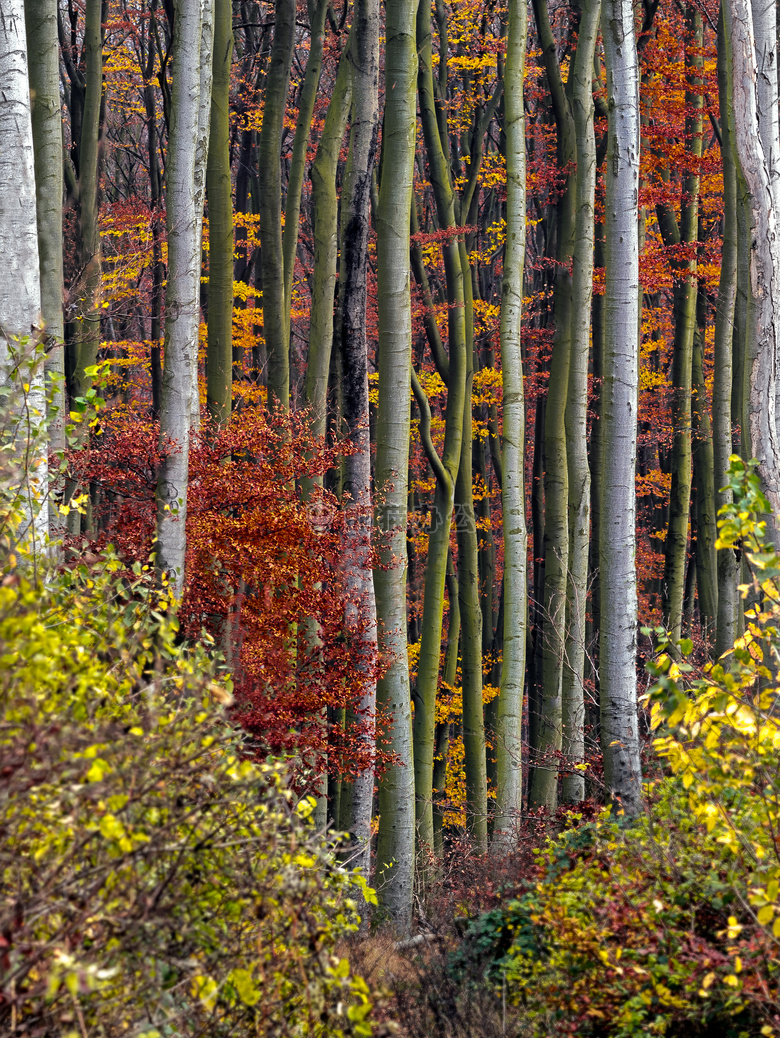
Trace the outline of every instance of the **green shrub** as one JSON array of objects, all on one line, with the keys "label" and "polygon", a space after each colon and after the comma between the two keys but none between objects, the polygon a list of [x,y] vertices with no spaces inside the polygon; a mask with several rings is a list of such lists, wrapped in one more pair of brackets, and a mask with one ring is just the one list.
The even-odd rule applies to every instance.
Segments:
[{"label": "green shrub", "polygon": [[71,1035],[364,1035],[372,1034],[367,986],[333,953],[336,940],[357,928],[359,899],[373,896],[362,878],[337,867],[330,848],[306,820],[312,803],[295,804],[279,765],[250,763],[220,704],[229,698],[229,683],[218,676],[206,650],[178,645],[171,596],[139,566],[129,575],[111,555],[35,583],[29,571],[18,567],[6,543],[0,583],[0,1034]]},{"label": "green shrub", "polygon": [[563,835],[539,854],[537,874],[513,902],[476,922],[467,938],[471,956],[482,956],[482,974],[495,984],[502,980],[512,1001],[525,1007],[527,1020],[537,1035],[674,1036],[681,1038],[771,1035],[780,1032],[780,894],[780,716],[777,711],[780,676],[780,558],[768,544],[763,514],[769,510],[752,469],[734,457],[730,474],[736,503],[722,512],[719,547],[739,548],[755,577],[741,589],[746,603],[746,631],[732,652],[697,679],[666,645],[652,667],[656,680],[648,698],[657,735],[654,747],[667,766],[667,776],[648,787],[646,813],[631,822],[607,813],[594,823]]}]

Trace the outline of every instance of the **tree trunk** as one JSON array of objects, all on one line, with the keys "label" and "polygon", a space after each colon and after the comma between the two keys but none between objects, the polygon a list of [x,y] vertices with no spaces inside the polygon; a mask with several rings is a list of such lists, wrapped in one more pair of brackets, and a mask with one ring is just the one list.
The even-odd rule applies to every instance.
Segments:
[{"label": "tree trunk", "polygon": [[[718,77],[723,170],[723,241],[715,323],[712,415],[716,511],[732,501],[731,491],[723,489],[729,484],[727,474],[732,447],[732,360],[734,336],[734,319],[737,277],[737,217],[736,174],[732,141],[733,108],[730,103],[727,45],[725,36],[724,9],[721,5],[718,27]],[[733,550],[724,548],[717,553],[718,593],[718,609],[715,648],[716,659],[731,648],[737,635],[737,617],[739,605],[737,586],[737,560]]]},{"label": "tree trunk", "polygon": [[[697,300],[696,259],[692,257],[677,269],[678,282],[674,294],[675,323],[672,370],[672,408],[673,440],[671,456],[671,483],[668,531],[666,536],[662,605],[664,617],[673,639],[678,641],[681,636],[692,475],[691,405],[692,397],[692,362]],[[686,48],[686,64],[694,69],[686,94],[686,138],[690,139],[690,151],[695,161],[702,156],[703,106],[700,73],[703,64],[702,51],[703,34],[701,13],[690,6],[686,18],[686,29],[690,36]],[[675,233],[664,236],[665,244],[692,245],[698,233],[698,200],[700,179],[697,162],[683,180],[680,227],[678,233],[675,219],[671,211],[664,214]]]},{"label": "tree trunk", "polygon": [[[64,365],[62,195],[63,174],[62,123],[60,92],[56,0],[41,0],[37,4],[25,4],[25,15],[29,62],[29,77],[35,162],[35,175],[41,305],[47,349],[45,371],[57,379],[50,389],[49,442],[51,450],[63,450],[65,446],[66,401],[64,379]],[[61,518],[55,509],[49,508],[52,531],[61,524]]]},{"label": "tree trunk", "polygon": [[[734,144],[739,165],[738,190],[745,199],[749,221],[749,258],[748,262],[745,364],[743,393],[745,418],[743,430],[751,456],[759,459],[758,473],[773,513],[780,513],[780,460],[776,420],[776,401],[778,346],[778,308],[780,304],[780,246],[769,163],[760,132],[756,61],[751,10],[746,0],[728,0],[726,24],[732,68],[731,82],[734,117]],[[778,544],[778,525],[774,522],[768,524],[772,539]]]},{"label": "tree trunk", "polygon": [[473,503],[472,456],[473,307],[469,261],[466,246],[462,242],[460,252],[463,275],[467,324],[466,333],[467,338],[464,412],[460,459],[455,486],[455,500],[458,555],[458,588],[461,619],[461,655],[464,758],[465,763],[467,824],[470,836],[478,852],[487,852],[487,785],[482,687],[482,617],[479,598],[478,567],[478,542]]},{"label": "tree trunk", "polygon": [[101,0],[87,0],[85,16],[84,42],[85,62],[84,104],[78,150],[78,253],[79,271],[76,292],[75,332],[72,347],[73,354],[70,366],[69,391],[71,399],[83,396],[92,385],[92,378],[85,370],[95,364],[100,343],[101,293],[101,264],[99,210],[99,190],[101,155],[101,108],[103,77],[102,53]]},{"label": "tree trunk", "polygon": [[209,223],[209,264],[208,333],[206,364],[207,406],[212,418],[220,425],[230,417],[232,398],[233,259],[234,255],[233,212],[230,159],[230,120],[229,103],[230,79],[233,45],[231,0],[215,0],[213,80],[211,98],[211,114],[206,181]]},{"label": "tree trunk", "polygon": [[385,98],[382,171],[377,219],[378,324],[379,396],[377,418],[376,486],[381,498],[376,511],[379,567],[374,574],[379,631],[379,649],[390,665],[377,685],[378,708],[390,719],[389,746],[397,761],[387,766],[379,782],[379,831],[377,845],[377,885],[380,908],[403,931],[411,926],[414,867],[414,787],[410,693],[406,632],[406,514],[410,420],[411,336],[411,305],[409,271],[409,228],[416,130],[416,88],[415,3],[411,0],[388,0],[386,7]]},{"label": "tree trunk", "polygon": [[576,173],[575,130],[568,92],[563,85],[546,2],[536,0],[534,7],[557,130],[556,161],[559,169],[569,169],[564,190],[556,209],[557,227],[553,305],[554,333],[545,414],[544,441],[545,466],[544,475],[544,601],[542,643],[542,692],[536,736],[531,748],[534,760],[530,779],[529,806],[553,813],[556,809],[559,760],[562,743],[562,687],[566,638],[566,600],[568,565],[568,473],[565,419],[571,350],[572,294],[571,266],[574,246]]},{"label": "tree trunk", "polygon": [[258,147],[258,162],[264,181],[260,196],[261,261],[263,285],[263,332],[267,354],[268,374],[268,406],[289,410],[290,388],[288,318],[285,311],[284,272],[282,233],[281,143],[294,43],[296,7],[295,0],[275,0],[274,35],[264,101],[263,118]]},{"label": "tree trunk", "polygon": [[525,516],[524,464],[525,411],[521,339],[526,210],[526,168],[523,86],[527,32],[527,14],[524,0],[510,0],[504,91],[507,184],[506,231],[500,331],[503,390],[502,493],[504,549],[504,589],[503,660],[495,737],[496,773],[496,802],[491,848],[499,855],[514,846],[522,805],[522,722],[527,630],[527,536]]},{"label": "tree trunk", "polygon": [[[34,151],[23,0],[4,0],[0,28],[0,149],[0,181],[5,187],[0,193],[0,384],[13,386],[12,404],[20,410],[20,424],[14,423],[11,439],[23,453],[17,460],[23,475],[15,502],[22,519],[20,546],[34,560],[45,551],[48,528],[48,512],[44,496],[47,489],[47,452],[41,429],[45,416],[42,370],[35,353],[42,334]],[[11,475],[4,464],[4,480]]]},{"label": "tree trunk", "polygon": [[[375,741],[376,684],[373,670],[377,639],[376,605],[371,564],[371,449],[369,425],[368,352],[366,321],[366,282],[370,220],[370,194],[377,142],[379,54],[379,0],[356,0],[353,17],[353,39],[349,54],[353,78],[349,173],[344,186],[344,199],[342,262],[343,276],[340,305],[344,414],[347,434],[355,452],[346,456],[344,490],[346,501],[347,628],[359,648],[359,655],[366,661],[354,720],[362,725],[361,738],[370,757]],[[374,770],[372,766],[358,773],[353,783],[349,830],[354,844],[353,861],[369,876]]]},{"label": "tree trunk", "polygon": [[326,431],[328,378],[330,369],[334,326],[334,302],[338,263],[338,201],[336,182],[340,151],[352,99],[352,76],[349,58],[350,40],[342,54],[335,82],[311,174],[313,201],[314,239],[314,257],[308,357],[305,388],[307,406],[311,408],[311,425],[315,436],[323,437]]},{"label": "tree trunk", "polygon": [[284,285],[284,313],[286,324],[285,338],[289,347],[290,327],[290,317],[295,261],[298,241],[302,190],[306,165],[307,149],[315,103],[321,75],[326,15],[329,0],[317,0],[309,3],[310,43],[299,101],[298,113],[292,151],[286,196],[285,217],[282,245]]},{"label": "tree trunk", "polygon": [[566,772],[561,784],[561,798],[566,804],[584,799],[584,774],[576,767],[584,761],[585,707],[585,630],[590,522],[590,477],[587,449],[588,372],[594,251],[594,205],[596,174],[596,153],[592,88],[592,71],[602,0],[586,0],[580,19],[571,103],[575,129],[577,169],[575,235],[572,274],[571,352],[566,418],[568,481],[568,563],[566,644],[562,688],[562,743]]},{"label": "tree trunk", "polygon": [[697,329],[694,337],[692,377],[693,399],[692,403],[693,435],[692,449],[694,481],[695,561],[700,620],[705,642],[711,655],[714,644],[717,612],[716,514],[716,491],[712,429],[703,368],[707,302],[704,290],[700,285],[697,295]]},{"label": "tree trunk", "polygon": [[[424,446],[436,478],[425,578],[421,638],[414,715],[414,754],[417,838],[422,860],[433,850],[433,782],[436,696],[439,675],[445,583],[455,482],[461,460],[466,384],[466,325],[464,295],[465,272],[461,263],[458,243],[454,234],[442,244],[447,287],[449,347],[448,382],[443,453],[440,461],[428,435],[424,439]],[[445,150],[441,139],[435,111],[432,66],[430,7],[422,1],[417,9],[418,88],[420,111],[431,182],[440,226],[453,232],[456,226],[455,194]],[[427,399],[421,406],[427,408]]]},{"label": "tree trunk", "polygon": [[630,815],[637,813],[641,802],[641,771],[638,736],[636,658],[635,481],[639,344],[638,211],[639,142],[638,75],[632,4],[627,0],[604,0],[602,18],[609,124],[605,210],[606,272],[604,307],[605,325],[605,360],[602,396],[602,508],[599,550],[601,597],[600,666],[600,710],[605,782],[609,798]]},{"label": "tree trunk", "polygon": [[175,0],[172,64],[173,90],[167,168],[168,279],[166,292],[165,359],[160,427],[160,446],[163,457],[157,483],[157,569],[169,574],[177,597],[181,596],[184,580],[189,450],[192,421],[192,389],[197,370],[201,253],[200,233],[204,183],[195,181],[200,139],[202,35],[206,0],[196,5],[184,0]]}]

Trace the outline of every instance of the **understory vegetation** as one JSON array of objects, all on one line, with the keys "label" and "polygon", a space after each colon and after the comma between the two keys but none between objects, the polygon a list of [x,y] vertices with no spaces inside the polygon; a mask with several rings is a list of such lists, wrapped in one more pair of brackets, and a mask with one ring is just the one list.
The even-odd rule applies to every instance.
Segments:
[{"label": "understory vegetation", "polygon": [[129,567],[108,547],[101,556],[62,564],[41,583],[13,544],[13,517],[5,517],[0,594],[0,877],[0,1026],[4,1033],[27,1035],[409,1035],[753,1036],[775,1034],[779,1024],[780,922],[780,737],[775,688],[780,642],[780,557],[766,545],[765,504],[754,470],[734,458],[731,473],[735,501],[720,521],[720,550],[739,550],[751,576],[741,588],[747,605],[745,631],[730,654],[698,676],[660,630],[645,716],[654,736],[645,810],[635,819],[585,804],[549,819],[527,816],[514,854],[491,860],[454,845],[417,899],[421,937],[398,942],[390,931],[360,932],[360,919],[376,900],[362,875],[338,864],[337,847],[312,825],[313,799],[294,794],[283,758],[259,757],[231,719],[232,683],[212,645],[182,640],[169,588],[138,563]]}]

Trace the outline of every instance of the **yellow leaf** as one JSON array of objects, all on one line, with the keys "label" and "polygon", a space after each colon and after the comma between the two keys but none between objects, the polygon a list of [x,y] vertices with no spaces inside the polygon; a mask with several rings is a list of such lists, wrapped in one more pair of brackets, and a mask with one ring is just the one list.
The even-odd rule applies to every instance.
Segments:
[{"label": "yellow leaf", "polygon": [[768,904],[759,909],[757,915],[757,919],[760,925],[767,925],[772,919],[774,915],[774,905]]}]

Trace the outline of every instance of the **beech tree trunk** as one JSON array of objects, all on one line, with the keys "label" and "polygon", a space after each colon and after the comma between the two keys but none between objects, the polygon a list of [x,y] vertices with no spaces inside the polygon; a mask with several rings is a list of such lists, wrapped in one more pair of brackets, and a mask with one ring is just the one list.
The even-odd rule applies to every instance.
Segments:
[{"label": "beech tree trunk", "polygon": [[[65,448],[66,400],[64,378],[63,265],[63,236],[62,195],[63,173],[62,130],[56,0],[41,0],[34,4],[24,4],[29,62],[29,80],[32,111],[32,127],[35,157],[35,176],[41,306],[47,350],[45,370],[58,378],[50,390],[49,441],[53,451]],[[61,523],[57,513],[49,509],[53,528]]]},{"label": "beech tree trunk", "polygon": [[[182,595],[185,565],[188,470],[193,411],[193,383],[197,384],[198,335],[200,312],[201,235],[207,141],[203,139],[201,96],[204,24],[210,13],[208,0],[194,4],[186,0],[175,0],[172,64],[173,89],[167,167],[167,189],[168,277],[166,293],[165,357],[160,425],[160,447],[163,457],[157,483],[157,569],[169,574],[177,598]],[[195,178],[200,164],[201,178]]]},{"label": "beech tree trunk", "polygon": [[379,830],[377,844],[377,891],[381,910],[402,932],[411,926],[414,867],[414,787],[410,691],[406,631],[406,533],[411,367],[411,307],[409,269],[409,230],[416,129],[416,85],[415,0],[388,0],[386,7],[385,100],[382,170],[377,219],[379,400],[377,418],[376,485],[380,498],[376,510],[376,533],[380,567],[374,573],[379,632],[379,649],[391,663],[377,686],[378,705],[391,718],[390,747],[397,761],[387,766],[379,781]]},{"label": "beech tree trunk", "polygon": [[263,178],[263,186],[260,195],[261,258],[263,285],[263,327],[268,367],[268,406],[288,411],[290,398],[289,342],[284,287],[284,265],[282,241],[282,210],[281,143],[294,43],[296,8],[295,0],[275,0],[274,36],[266,85],[262,125],[258,147],[258,162]]},{"label": "beech tree trunk", "polygon": [[506,229],[500,332],[503,389],[502,492],[504,548],[504,595],[503,658],[495,735],[496,777],[496,800],[491,849],[499,856],[514,845],[522,807],[522,720],[527,630],[527,536],[525,516],[524,451],[525,411],[521,340],[526,211],[526,167],[523,83],[527,34],[527,12],[524,0],[510,0],[504,91],[507,184]]},{"label": "beech tree trunk", "polygon": [[594,201],[597,166],[592,85],[592,71],[602,0],[585,0],[579,24],[577,48],[572,75],[571,105],[575,129],[577,172],[575,203],[575,233],[572,272],[572,301],[569,379],[565,421],[567,445],[568,487],[568,556],[566,644],[562,682],[562,748],[567,769],[560,786],[562,800],[568,804],[585,798],[584,776],[577,766],[582,764],[585,756],[585,630],[590,522],[590,475],[587,450],[588,374],[590,347],[590,322],[594,258]]},{"label": "beech tree trunk", "polygon": [[14,424],[15,458],[24,474],[19,487],[19,506],[25,518],[20,543],[24,552],[30,554],[34,562],[45,550],[48,533],[48,513],[45,498],[47,487],[47,453],[41,430],[45,417],[42,366],[34,359],[42,334],[35,168],[26,35],[22,0],[4,0],[0,28],[0,179],[4,187],[0,192],[0,384],[12,384],[12,404],[19,409],[20,421]]},{"label": "beech tree trunk", "polygon": [[[346,457],[344,488],[347,510],[347,628],[367,661],[355,716],[350,718],[363,726],[361,739],[369,756],[373,753],[375,739],[376,685],[372,670],[377,641],[376,603],[371,565],[371,448],[369,424],[368,351],[366,320],[368,249],[371,185],[377,144],[379,53],[379,0],[356,0],[353,17],[353,44],[348,53],[353,77],[349,172],[344,186],[342,270],[343,274],[340,304],[344,418],[348,436],[356,452]],[[375,770],[370,766],[357,774],[352,785],[349,827],[355,848],[352,859],[369,875],[371,830]]]},{"label": "beech tree trunk", "polygon": [[326,433],[328,377],[330,369],[334,327],[334,303],[338,264],[338,218],[339,210],[336,181],[340,151],[352,101],[352,76],[348,53],[352,44],[349,40],[342,55],[311,174],[313,199],[314,235],[314,264],[312,278],[309,345],[305,387],[306,404],[311,408],[312,431],[321,438]]},{"label": "beech tree trunk", "polygon": [[232,394],[232,343],[234,247],[233,210],[230,158],[230,122],[229,101],[231,64],[233,45],[231,0],[215,0],[213,79],[206,183],[209,223],[208,337],[206,361],[207,405],[212,418],[219,423],[225,423],[231,414]]},{"label": "beech tree trunk", "polygon": [[[692,480],[692,365],[697,300],[696,257],[692,257],[678,267],[677,274],[680,279],[675,288],[674,297],[675,322],[672,371],[672,404],[673,442],[671,454],[671,484],[668,533],[666,537],[662,603],[664,617],[674,640],[681,638]],[[703,29],[701,12],[690,6],[686,18],[686,29],[690,36],[686,48],[686,63],[694,68],[686,93],[686,134],[693,159],[700,160],[703,148],[703,99],[701,81]],[[668,228],[663,241],[668,245],[692,245],[698,235],[698,202],[700,178],[697,163],[683,179],[680,229],[670,208],[659,214],[659,222]]]},{"label": "beech tree trunk", "polygon": [[[414,716],[414,753],[417,837],[422,861],[433,849],[433,778],[435,747],[435,708],[440,665],[445,579],[449,549],[454,489],[460,463],[464,423],[466,360],[467,345],[464,294],[464,274],[455,233],[442,244],[447,287],[449,356],[447,367],[447,396],[443,453],[440,461],[430,438],[430,417],[427,434],[421,422],[421,439],[436,479],[425,575],[422,624]],[[423,1],[417,9],[418,85],[419,104],[430,177],[440,226],[452,232],[456,226],[456,198],[446,151],[446,143],[442,142],[435,111],[432,60],[430,7]],[[427,402],[418,401],[426,409]]]},{"label": "beech tree trunk", "polygon": [[629,816],[638,812],[641,800],[641,771],[638,736],[636,658],[635,481],[639,345],[638,208],[639,139],[638,68],[631,0],[605,0],[601,17],[606,67],[609,135],[605,181],[605,213],[606,273],[604,304],[605,330],[605,357],[602,396],[602,502],[599,551],[601,596],[600,677],[601,740],[607,793]]},{"label": "beech tree trunk", "polygon": [[[733,108],[730,102],[731,96],[724,9],[721,5],[718,27],[718,79],[723,171],[723,240],[715,324],[712,416],[716,511],[732,500],[731,492],[723,489],[728,483],[727,474],[732,447],[732,363],[734,344],[734,325],[737,282],[737,187],[732,138]],[[718,606],[715,646],[716,659],[731,648],[737,635],[737,616],[739,605],[737,586],[737,559],[731,548],[717,552]]]},{"label": "beech tree trunk", "polygon": [[[738,162],[738,190],[744,197],[749,220],[748,235],[749,247],[746,308],[743,435],[747,440],[750,455],[759,461],[758,471],[764,491],[776,516],[780,510],[780,460],[776,416],[779,308],[780,304],[780,246],[770,162],[764,143],[759,122],[760,104],[757,86],[758,75],[752,12],[746,0],[728,0],[726,25],[732,68],[731,84],[734,116],[734,144]],[[779,541],[777,521],[768,526],[776,545]]]}]

